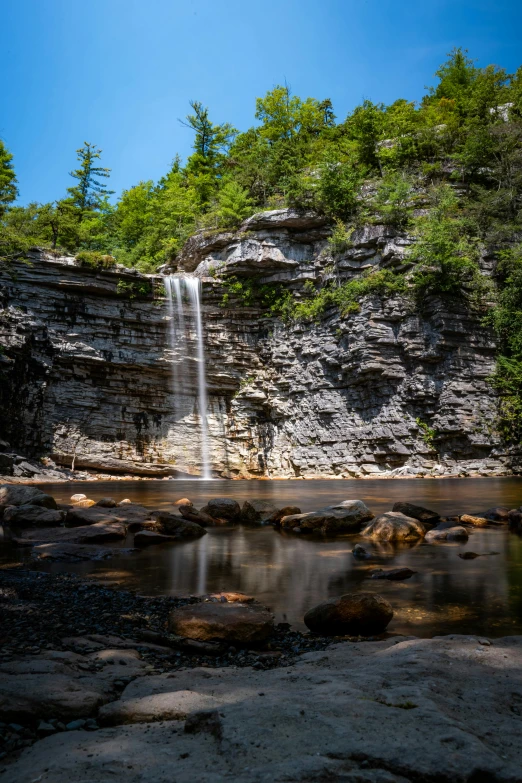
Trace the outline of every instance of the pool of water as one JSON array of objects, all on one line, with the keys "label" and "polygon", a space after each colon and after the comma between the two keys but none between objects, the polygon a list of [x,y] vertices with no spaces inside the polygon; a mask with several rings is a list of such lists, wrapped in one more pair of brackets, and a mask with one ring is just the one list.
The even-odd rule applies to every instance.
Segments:
[{"label": "pool of water", "polygon": [[[254,528],[234,526],[211,529],[199,540],[149,548],[142,552],[93,563],[37,565],[52,572],[76,572],[115,585],[136,589],[143,594],[197,594],[225,590],[244,591],[272,608],[278,621],[289,621],[295,628],[304,628],[302,620],[305,611],[325,598],[356,590],[376,591],[390,600],[396,612],[388,631],[425,637],[449,633],[469,633],[497,636],[522,633],[522,538],[502,528],[475,529],[466,544],[451,543],[402,545],[374,544],[350,534],[331,539],[278,532],[271,527]],[[41,485],[58,500],[65,503],[74,492],[82,492],[94,499],[110,496],[118,500],[126,497],[152,508],[167,508],[179,497],[189,497],[197,507],[204,505],[211,497],[228,496],[239,501],[260,497],[282,505],[298,505],[304,512],[343,500],[360,498],[376,513],[391,509],[394,502],[404,500],[423,505],[444,515],[481,512],[494,505],[513,507],[522,505],[522,478],[495,479],[300,481],[147,481]],[[418,572],[410,580],[399,582],[369,579],[372,569],[406,566]],[[372,555],[372,560],[357,561],[350,552],[359,540]],[[457,554],[470,550],[482,555],[474,560],[462,560]]]}]

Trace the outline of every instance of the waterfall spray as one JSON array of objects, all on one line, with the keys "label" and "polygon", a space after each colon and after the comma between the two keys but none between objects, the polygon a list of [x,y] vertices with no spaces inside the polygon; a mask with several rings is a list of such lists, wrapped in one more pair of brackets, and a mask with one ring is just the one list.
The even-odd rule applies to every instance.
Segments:
[{"label": "waterfall spray", "polygon": [[[172,275],[163,277],[168,303],[169,323],[169,335],[170,345],[174,355],[179,352],[184,358],[190,358],[197,362],[197,394],[200,423],[201,467],[202,478],[211,479],[209,453],[207,411],[208,413],[208,400],[205,369],[205,360],[201,308],[201,282],[199,278],[186,276],[176,276]],[[184,291],[188,296],[191,307],[190,315],[194,323],[196,351],[190,351],[191,344],[188,338],[183,297]],[[185,394],[189,393],[183,378],[178,375],[175,359],[173,365],[173,382],[175,401],[175,406],[179,406],[178,400]],[[176,299],[176,310],[173,304]]]}]

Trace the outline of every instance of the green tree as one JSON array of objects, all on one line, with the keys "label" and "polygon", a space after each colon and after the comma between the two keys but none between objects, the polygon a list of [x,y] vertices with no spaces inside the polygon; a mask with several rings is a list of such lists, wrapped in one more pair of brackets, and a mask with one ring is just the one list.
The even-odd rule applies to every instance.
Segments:
[{"label": "green tree", "polygon": [[101,157],[102,150],[85,141],[84,146],[77,150],[77,159],[81,165],[75,170],[70,172],[70,176],[77,180],[77,184],[67,189],[70,199],[71,206],[77,211],[78,221],[81,222],[88,212],[99,209],[104,197],[111,195],[115,192],[106,189],[101,179],[106,179],[110,177],[110,169],[96,165]]},{"label": "green tree", "polygon": [[13,164],[13,157],[0,139],[0,217],[3,215],[7,208],[16,198],[18,194],[17,181]]}]

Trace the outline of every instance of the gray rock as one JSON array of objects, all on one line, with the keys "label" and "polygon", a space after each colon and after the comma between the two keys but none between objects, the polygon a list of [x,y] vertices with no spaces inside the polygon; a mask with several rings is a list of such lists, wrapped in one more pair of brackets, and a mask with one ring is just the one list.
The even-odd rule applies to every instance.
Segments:
[{"label": "gray rock", "polygon": [[74,731],[79,730],[84,728],[86,724],[86,721],[82,719],[78,719],[70,722],[66,724],[66,727],[65,727],[67,731]]},{"label": "gray rock", "polygon": [[199,537],[205,534],[206,530],[199,524],[195,522],[171,513],[163,511],[157,511],[152,513],[152,517],[156,522],[158,526],[158,530],[162,533],[169,536],[174,536],[178,538],[184,538]]},{"label": "gray rock", "polygon": [[0,486],[0,514],[2,514],[5,507],[10,505],[15,506],[28,505],[44,507],[48,509],[56,509],[56,503],[53,498],[35,487],[23,485],[4,484]]},{"label": "gray rock", "polygon": [[358,532],[365,521],[373,518],[373,514],[361,500],[346,500],[334,506],[329,506],[318,511],[286,516],[281,519],[281,527],[291,529],[298,528],[302,531],[318,531],[324,533],[351,532]]},{"label": "gray rock", "polygon": [[437,524],[440,518],[440,514],[420,506],[415,505],[407,502],[398,502],[393,505],[392,510],[394,512],[399,512],[408,517],[416,519],[421,522],[422,522],[425,527],[433,526]]},{"label": "gray rock", "polygon": [[25,504],[8,508],[4,511],[3,521],[8,524],[23,527],[37,526],[40,527],[49,527],[61,525],[65,515],[63,511],[53,510],[40,505]]},{"label": "gray rock", "polygon": [[174,536],[166,535],[152,531],[145,530],[136,533],[134,537],[134,545],[139,548],[171,542],[176,540]]},{"label": "gray rock", "polygon": [[174,634],[198,641],[223,641],[245,643],[256,643],[266,641],[272,634],[274,630],[273,615],[263,607],[252,603],[244,604],[237,602],[204,602],[199,604],[189,605],[174,610],[170,613],[168,622],[169,630]]},{"label": "gray rock", "polygon": [[439,541],[467,541],[469,537],[467,530],[463,526],[455,525],[457,526],[445,527],[441,529],[437,527],[427,532],[425,538],[426,542]]},{"label": "gray rock", "polygon": [[269,501],[254,499],[245,501],[241,509],[241,522],[244,524],[261,524],[264,520],[271,522],[278,516],[280,509]]}]

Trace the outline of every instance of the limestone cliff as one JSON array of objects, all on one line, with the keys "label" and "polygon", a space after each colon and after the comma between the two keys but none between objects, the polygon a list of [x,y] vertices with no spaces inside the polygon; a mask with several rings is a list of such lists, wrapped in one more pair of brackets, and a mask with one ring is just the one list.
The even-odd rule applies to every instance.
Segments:
[{"label": "limestone cliff", "polygon": [[[318,324],[286,323],[231,297],[223,307],[222,275],[253,276],[260,283],[280,282],[299,295],[306,280],[348,279],[371,267],[407,268],[404,253],[410,238],[386,226],[369,226],[356,230],[349,248],[332,258],[327,240],[330,230],[324,218],[277,209],[248,219],[238,232],[198,234],[189,241],[179,259],[179,268],[202,277],[211,452],[214,475],[236,477],[340,477],[386,475],[454,475],[506,473],[518,467],[495,433],[496,399],[487,379],[494,367],[495,347],[490,335],[472,314],[432,299],[419,312],[405,296],[384,300],[375,295],[365,298],[359,311],[342,318],[334,308]],[[167,309],[160,278],[117,267],[103,272],[83,267],[73,260],[34,253],[29,261],[0,272],[0,405],[0,437],[30,457],[49,455],[62,464],[108,472],[153,475],[199,474],[200,466],[199,425],[195,362],[169,349]],[[183,392],[174,406],[172,379],[173,366],[183,380]],[[135,293],[132,283],[145,280],[153,283],[151,294]]]}]

